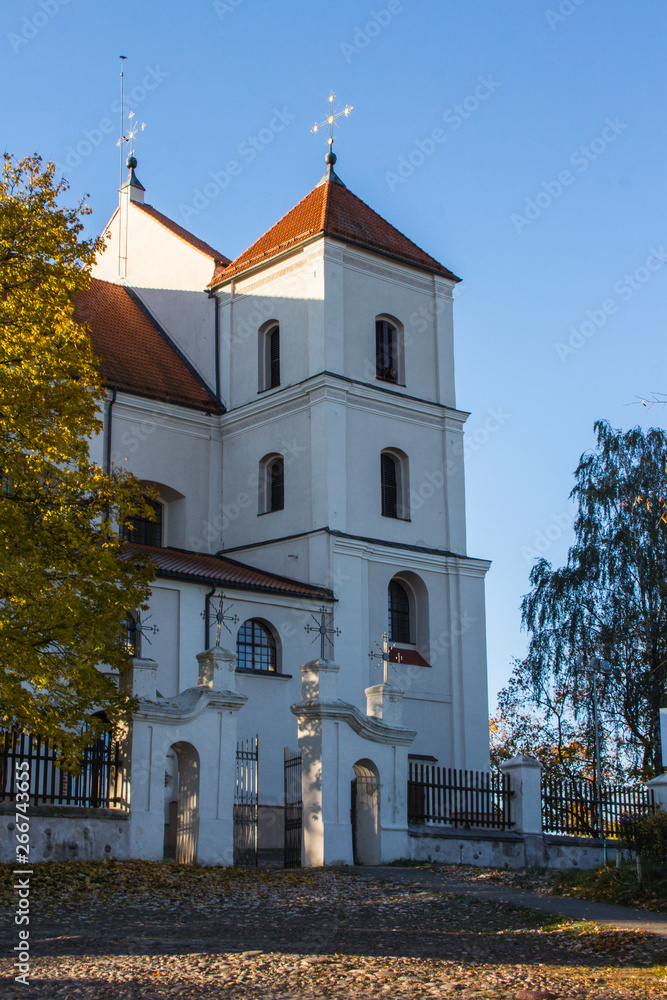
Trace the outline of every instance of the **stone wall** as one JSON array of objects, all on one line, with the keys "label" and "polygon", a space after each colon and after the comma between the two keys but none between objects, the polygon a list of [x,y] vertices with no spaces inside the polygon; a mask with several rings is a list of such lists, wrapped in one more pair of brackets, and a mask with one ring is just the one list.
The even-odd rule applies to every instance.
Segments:
[{"label": "stone wall", "polygon": [[[30,861],[34,863],[48,861],[126,859],[131,857],[129,833],[129,814],[117,810],[55,806],[30,807],[28,814],[30,825]],[[14,864],[16,847],[15,830],[15,813],[14,808],[3,804],[0,808],[0,862]]]},{"label": "stone wall", "polygon": [[[521,834],[505,831],[479,831],[425,825],[411,827],[409,833],[409,856],[411,860],[503,868],[542,867],[557,869],[569,869],[576,866],[585,869],[599,867],[603,862],[603,845],[600,839],[549,835]],[[620,845],[618,841],[607,840],[607,852],[615,852]]]}]

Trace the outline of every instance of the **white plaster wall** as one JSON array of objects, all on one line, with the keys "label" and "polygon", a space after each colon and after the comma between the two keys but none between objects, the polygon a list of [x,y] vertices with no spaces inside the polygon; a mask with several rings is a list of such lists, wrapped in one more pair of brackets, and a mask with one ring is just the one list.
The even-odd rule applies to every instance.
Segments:
[{"label": "white plaster wall", "polygon": [[[294,385],[325,370],[371,384],[390,393],[406,393],[451,407],[455,407],[452,311],[452,282],[321,237],[290,256],[270,263],[260,271],[224,286],[218,293],[221,305],[221,357],[226,380],[224,394],[231,410],[255,399],[258,389],[257,330],[270,319],[279,321],[281,329],[281,388]],[[375,319],[383,314],[394,316],[404,330],[405,385],[393,385],[375,379]]]},{"label": "white plaster wall", "polygon": [[[260,751],[259,774],[260,804],[268,806],[283,806],[283,747],[297,748],[297,722],[289,708],[301,697],[301,665],[319,654],[319,635],[315,644],[313,635],[305,631],[304,625],[316,625],[313,616],[322,603],[312,600],[253,594],[224,587],[230,614],[239,616],[238,623],[229,623],[230,632],[223,628],[221,645],[235,655],[238,631],[246,620],[256,618],[267,622],[278,639],[280,674],[236,673],[236,690],[248,697],[248,704],[238,715],[238,739],[259,736]],[[191,583],[160,579],[153,588],[148,614],[153,616],[148,624],[157,624],[160,630],[143,652],[158,662],[156,685],[166,699],[198,683],[198,666],[196,655],[204,649],[204,622],[201,616],[209,587]],[[215,626],[211,625],[209,636],[210,645],[215,642]]]},{"label": "white plaster wall", "polygon": [[[463,484],[463,451],[460,428],[466,414],[413,404],[391,399],[378,401],[372,390],[361,391],[334,377],[322,376],[301,387],[269,396],[220,418],[224,434],[222,539],[224,548],[291,535],[324,527],[373,538],[419,545],[465,554],[465,518]],[[381,516],[380,453],[387,447],[398,448],[408,456],[411,502],[410,521]],[[258,472],[260,459],[273,451],[285,455],[285,509],[258,520]]]},{"label": "white plaster wall", "polygon": [[[436,300],[434,277],[414,268],[391,263],[371,254],[347,248],[344,257],[344,282],[345,374],[349,377],[374,384],[393,391],[405,393],[454,407],[454,376],[451,346],[451,282],[447,297],[440,294]],[[398,386],[375,380],[375,317],[384,314],[394,317],[404,330],[404,350],[405,384]],[[442,370],[439,363],[441,354],[446,361]],[[327,308],[330,308],[329,289],[327,285]]]},{"label": "white plaster wall", "polygon": [[[329,535],[315,535],[233,553],[244,562],[294,576],[301,567],[311,566],[311,581],[333,586],[337,600],[334,622],[342,628],[342,635],[336,638],[334,659],[340,666],[339,697],[365,711],[365,688],[381,680],[382,667],[368,657],[387,627],[387,589],[390,580],[398,573],[414,574],[421,580],[428,604],[428,625],[420,631],[418,604],[416,643],[402,644],[420,651],[431,667],[397,664],[391,668],[391,681],[406,692],[403,706],[405,725],[418,731],[412,751],[436,756],[440,765],[479,770],[488,768],[488,711],[486,689],[485,619],[483,580],[488,564],[472,560],[448,560],[441,557],[393,549]],[[313,573],[313,564],[319,565],[319,576]]]},{"label": "white plaster wall", "polygon": [[[160,586],[159,582],[151,587],[150,610],[142,616],[148,626],[157,626],[159,630],[158,634],[142,637],[141,644],[142,655],[155,660],[158,664],[156,687],[162,697],[168,698],[177,695],[181,689],[180,684],[180,660],[181,626],[180,591],[174,587]],[[187,623],[182,624],[188,629]]]},{"label": "white plaster wall", "polygon": [[[286,412],[284,406],[268,407],[242,421],[232,421],[223,415],[221,419],[224,437],[221,537],[225,548],[251,540],[255,542],[296,533],[314,528],[311,493],[311,429],[306,400],[296,401],[295,408]],[[259,480],[260,460],[272,453],[283,454],[285,503],[284,510],[259,515]]]},{"label": "white plaster wall", "polygon": [[131,202],[127,218],[127,271],[119,274],[119,231],[125,220],[125,208],[113,215],[108,228],[110,237],[92,272],[96,278],[133,287],[158,321],[200,372],[209,385],[214,385],[214,303],[204,291],[214,272],[214,261],[166,228]]},{"label": "white plaster wall", "polygon": [[296,257],[265,269],[261,273],[235,282],[232,289],[229,285],[218,293],[220,303],[221,365],[223,384],[222,394],[230,410],[256,400],[260,396],[269,396],[280,390],[260,391],[258,352],[259,330],[272,319],[280,325],[281,369],[281,388],[299,383],[309,376],[311,366],[308,332],[312,324],[320,326],[323,307],[323,287],[321,267],[316,260],[312,265],[307,252],[300,252]]},{"label": "white plaster wall", "polygon": [[119,393],[112,412],[112,437],[111,450],[112,464],[128,470],[142,480],[167,487],[160,494],[160,499],[166,502],[164,544],[201,551],[216,551],[219,547],[219,530],[215,527],[220,499],[220,438],[218,417],[198,411]]}]

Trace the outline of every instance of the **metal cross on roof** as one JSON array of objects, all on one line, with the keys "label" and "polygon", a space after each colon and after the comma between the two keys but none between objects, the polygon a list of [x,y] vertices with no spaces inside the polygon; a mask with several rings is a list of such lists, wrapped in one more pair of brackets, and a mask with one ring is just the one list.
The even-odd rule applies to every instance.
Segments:
[{"label": "metal cross on roof", "polygon": [[[319,633],[321,642],[321,659],[326,659],[325,645],[325,641],[328,640],[333,652],[333,640],[331,636],[339,636],[342,630],[333,627],[333,612],[324,607],[319,608],[320,622],[311,612],[311,616],[316,624],[315,626],[308,624],[304,627],[304,631]],[[331,626],[327,627],[327,620],[331,621]],[[316,637],[313,641],[315,643]]]},{"label": "metal cross on roof", "polygon": [[138,132],[143,131],[146,126],[145,122],[140,125],[135,120],[135,114],[132,110],[127,116],[130,122],[130,126],[126,134],[121,131],[121,135],[116,144],[118,147],[122,147],[123,143],[129,142],[129,156],[133,155],[133,141]]},{"label": "metal cross on roof", "polygon": [[216,646],[220,646],[221,633],[223,625],[230,634],[232,634],[226,622],[237,624],[240,620],[237,614],[231,615],[227,613],[234,606],[230,604],[225,610],[224,603],[226,599],[224,594],[220,594],[218,598],[218,604],[215,606],[213,600],[208,599],[207,606],[202,615],[208,622],[209,609],[214,608],[216,612],[214,618],[216,625]]},{"label": "metal cross on roof", "polygon": [[[389,637],[387,631],[382,634],[382,647],[376,642],[375,644],[381,653],[375,653],[371,651],[368,656],[372,659],[382,659],[384,671],[383,683],[388,685],[388,670],[390,662],[390,655],[395,647],[395,643],[389,646]],[[402,663],[400,651],[393,662]]]},{"label": "metal cross on roof", "polygon": [[328,124],[329,131],[328,144],[331,153],[334,141],[333,130],[334,126],[339,127],[336,120],[342,116],[347,117],[354,107],[347,105],[340,111],[334,109],[334,104],[335,96],[332,90],[329,97],[329,110],[327,115],[323,121],[315,124],[311,131],[315,133]]}]

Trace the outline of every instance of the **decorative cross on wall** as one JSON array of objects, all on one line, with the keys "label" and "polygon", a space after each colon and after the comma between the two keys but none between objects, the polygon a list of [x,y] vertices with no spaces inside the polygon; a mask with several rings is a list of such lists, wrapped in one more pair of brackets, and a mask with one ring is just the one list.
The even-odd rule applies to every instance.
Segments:
[{"label": "decorative cross on wall", "polygon": [[[320,620],[318,621],[314,614],[310,614],[316,624],[315,626],[308,624],[303,629],[308,632],[314,632],[320,635],[321,647],[320,658],[326,660],[325,643],[328,639],[333,653],[333,640],[331,636],[339,636],[342,630],[333,627],[333,613],[323,606],[319,610]],[[327,620],[331,620],[331,627],[327,627]],[[313,642],[317,641],[314,638]]]},{"label": "decorative cross on wall", "polygon": [[347,117],[354,107],[346,105],[344,109],[337,111],[334,110],[334,104],[335,96],[332,90],[329,97],[329,110],[327,115],[323,121],[314,125],[310,132],[315,133],[328,124],[329,132],[328,143],[329,147],[329,151],[332,151],[334,140],[333,130],[334,126],[339,127],[336,120],[342,116]]},{"label": "decorative cross on wall", "polygon": [[138,612],[128,612],[127,616],[123,621],[123,627],[125,631],[125,637],[126,647],[128,651],[133,657],[137,657],[141,656],[141,640],[143,635],[150,646],[151,643],[148,634],[156,635],[159,631],[158,625],[148,625],[147,623],[153,616],[149,615],[141,622]]},{"label": "decorative cross on wall", "polygon": [[[388,685],[388,670],[390,663],[390,654],[395,647],[395,643],[389,646],[389,637],[387,631],[382,634],[382,647],[376,642],[375,644],[381,653],[375,653],[371,651],[368,658],[375,659],[381,659],[383,662],[384,673],[383,678],[383,683]],[[394,662],[401,663],[402,659],[399,651]]]},{"label": "decorative cross on wall", "polygon": [[209,621],[210,608],[215,610],[214,620],[216,623],[216,646],[220,646],[221,633],[223,625],[231,636],[231,631],[226,623],[229,622],[235,624],[240,621],[238,615],[231,615],[227,613],[234,607],[230,604],[225,610],[224,602],[226,599],[224,594],[218,595],[218,603],[216,606],[211,598],[207,599],[207,607],[200,615]]},{"label": "decorative cross on wall", "polygon": [[145,623],[153,617],[150,614],[146,619],[142,620],[137,619],[135,626],[135,630],[142,638],[146,636],[146,641],[151,645],[151,641],[148,638],[147,633],[155,635],[160,631],[156,624],[150,626]]}]

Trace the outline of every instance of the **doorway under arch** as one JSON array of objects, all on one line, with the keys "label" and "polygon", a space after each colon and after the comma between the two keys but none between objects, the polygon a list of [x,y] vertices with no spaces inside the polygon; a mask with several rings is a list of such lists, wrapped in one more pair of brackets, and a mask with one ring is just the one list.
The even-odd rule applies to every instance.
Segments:
[{"label": "doorway under arch", "polygon": [[354,865],[379,865],[381,861],[380,826],[380,786],[379,773],[375,764],[370,759],[361,759],[353,765],[354,776],[351,782],[351,815]]},{"label": "doorway under arch", "polygon": [[170,748],[167,755],[167,766],[165,774],[165,819],[164,858],[172,858],[183,865],[196,863],[198,840],[199,777],[200,767],[199,754],[192,744],[185,742],[176,742]]}]

